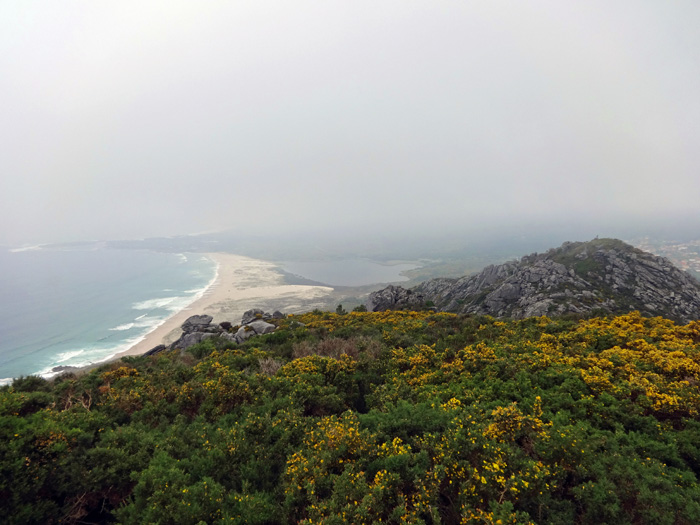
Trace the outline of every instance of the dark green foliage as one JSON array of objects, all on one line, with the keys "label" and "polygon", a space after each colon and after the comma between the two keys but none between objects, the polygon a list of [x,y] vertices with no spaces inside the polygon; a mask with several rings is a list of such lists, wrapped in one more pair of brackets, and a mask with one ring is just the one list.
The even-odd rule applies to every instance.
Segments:
[{"label": "dark green foliage", "polygon": [[33,376],[23,376],[15,379],[12,386],[15,391],[20,392],[28,392],[45,391],[50,390],[50,383],[41,377],[37,376]]},{"label": "dark green foliage", "polygon": [[487,317],[415,312],[367,313],[357,309],[349,313],[317,312],[282,320],[276,332],[235,345],[223,339],[209,339],[187,350],[125,359],[81,376],[66,376],[50,382],[32,376],[0,390],[0,513],[3,523],[238,523],[345,522],[426,523],[700,523],[700,396],[697,386],[700,375],[700,325],[677,327],[668,321],[631,316],[593,320],[536,318],[506,322]]}]

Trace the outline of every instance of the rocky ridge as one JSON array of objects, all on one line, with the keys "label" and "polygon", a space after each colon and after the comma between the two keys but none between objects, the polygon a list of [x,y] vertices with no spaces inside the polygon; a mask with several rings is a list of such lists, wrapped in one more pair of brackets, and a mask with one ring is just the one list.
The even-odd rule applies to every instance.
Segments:
[{"label": "rocky ridge", "polygon": [[647,316],[661,316],[681,322],[700,319],[700,283],[687,273],[678,269],[668,260],[640,250],[615,239],[595,239],[588,242],[569,242],[540,255],[536,253],[522,257],[519,261],[489,266],[477,274],[454,279],[448,278],[431,279],[409,290],[392,286],[371,294],[367,304],[369,310],[376,311],[391,309],[415,309],[417,305],[434,306],[439,310],[459,313],[484,314],[500,317],[521,318],[544,315],[559,315],[567,313],[588,314],[616,314],[637,310]]}]

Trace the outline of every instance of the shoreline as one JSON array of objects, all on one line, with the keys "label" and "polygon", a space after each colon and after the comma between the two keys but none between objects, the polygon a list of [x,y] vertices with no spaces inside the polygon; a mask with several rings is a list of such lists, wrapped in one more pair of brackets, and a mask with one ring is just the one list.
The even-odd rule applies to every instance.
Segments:
[{"label": "shoreline", "polygon": [[181,325],[188,316],[175,326],[181,316],[188,312],[189,309],[196,306],[207,297],[210,291],[216,287],[221,277],[221,260],[210,253],[203,254],[215,262],[216,266],[215,274],[210,282],[190,304],[165,319],[151,330],[142,336],[140,340],[127,349],[117,353],[99,364],[107,363],[121,358],[127,356],[136,355],[140,355],[155,347],[162,343],[173,330]]},{"label": "shoreline", "polygon": [[118,353],[98,365],[118,360],[123,357],[141,355],[161,344],[169,344],[176,340],[181,333],[180,327],[189,316],[205,314],[213,317],[213,323],[228,321],[234,325],[238,324],[244,312],[252,308],[261,308],[267,310],[280,310],[286,313],[294,313],[311,308],[334,290],[330,287],[313,285],[294,285],[284,284],[284,277],[275,264],[263,260],[227,253],[213,252],[202,254],[217,263],[216,276],[200,296],[186,307],[170,316],[127,350]]},{"label": "shoreline", "polygon": [[[318,309],[331,309],[347,299],[354,303],[359,297],[367,294],[374,285],[359,287],[331,286],[302,277],[295,277],[284,270],[280,263],[223,252],[195,252],[200,256],[206,257],[215,263],[215,272],[206,286],[190,298],[191,302],[181,310],[174,312],[144,333],[133,337],[112,350],[109,355],[74,365],[61,361],[54,366],[31,374],[40,375],[46,379],[52,379],[64,373],[81,373],[119,360],[124,357],[141,355],[161,344],[169,345],[180,337],[182,325],[186,319],[194,315],[211,315],[215,324],[225,321],[238,325],[244,312],[252,308],[259,308],[271,313],[278,310],[286,314],[295,314]],[[0,380],[0,385],[11,383],[14,378],[7,377]]]}]

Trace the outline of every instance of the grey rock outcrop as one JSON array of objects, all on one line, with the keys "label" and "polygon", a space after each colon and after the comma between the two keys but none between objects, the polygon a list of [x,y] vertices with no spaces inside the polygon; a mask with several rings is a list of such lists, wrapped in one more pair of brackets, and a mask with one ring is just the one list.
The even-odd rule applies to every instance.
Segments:
[{"label": "grey rock outcrop", "polygon": [[370,294],[367,304],[368,311],[381,311],[399,308],[409,309],[421,307],[425,302],[424,296],[411,290],[406,289],[399,286],[390,285],[386,288],[377,292]]},{"label": "grey rock outcrop", "polygon": [[[185,321],[182,326],[183,333],[179,339],[170,345],[170,349],[184,350],[209,338],[219,336],[239,344],[253,336],[270,333],[277,329],[275,325],[262,320],[263,316],[271,320],[273,316],[266,314],[261,309],[253,309],[245,312],[241,322],[241,326],[235,334],[229,332],[230,321],[212,325],[213,317],[206,315],[198,315],[192,316]],[[163,348],[157,347],[148,352],[150,356],[163,350]]]},{"label": "grey rock outcrop", "polygon": [[[184,350],[207,339],[221,334],[224,330],[218,325],[212,325],[213,316],[205,315],[195,315],[188,318],[181,326],[183,333],[180,338],[171,344],[168,348],[175,349]],[[157,353],[157,347],[148,352]]]},{"label": "grey rock outcrop", "polygon": [[251,322],[240,327],[235,336],[236,342],[242,342],[256,335],[261,335],[273,332],[276,328],[275,325],[266,322],[258,319]]},{"label": "grey rock outcrop", "polygon": [[207,339],[215,336],[220,334],[210,332],[190,332],[182,335],[182,336],[177,342],[173,344],[173,348],[184,350]]},{"label": "grey rock outcrop", "polygon": [[276,328],[276,326],[270,323],[261,320],[257,320],[252,322],[247,325],[255,331],[259,335],[261,335],[273,332]]},{"label": "grey rock outcrop", "polygon": [[262,319],[266,313],[260,309],[252,309],[245,312],[242,317],[241,325],[246,325],[258,319]]},{"label": "grey rock outcrop", "polygon": [[160,344],[148,351],[143,354],[144,356],[148,356],[155,355],[167,349],[168,348],[166,345]]},{"label": "grey rock outcrop", "polygon": [[202,329],[208,328],[212,321],[214,317],[207,315],[196,315],[188,318],[181,326],[183,332],[188,333],[193,332],[202,331]]},{"label": "grey rock outcrop", "polygon": [[236,343],[241,343],[251,337],[271,333],[276,329],[276,325],[262,319],[283,319],[285,315],[277,311],[271,315],[266,313],[259,309],[253,309],[245,312],[242,318],[241,325],[235,334],[229,331],[232,327],[231,323],[225,321],[221,323],[212,325],[213,316],[205,315],[197,315],[189,317],[181,326],[183,333],[175,342],[168,346],[160,345],[148,351],[145,355],[154,355],[168,349],[175,349],[184,350],[211,337],[221,337]]},{"label": "grey rock outcrop", "polygon": [[60,372],[62,373],[76,371],[80,369],[81,368],[73,366],[65,365],[59,365],[59,366],[52,367],[51,372]]},{"label": "grey rock outcrop", "polygon": [[409,290],[389,287],[369,295],[368,308],[374,310],[415,308],[416,298],[434,303],[440,310],[461,313],[486,314],[498,317],[520,318],[543,315],[606,313],[618,314],[638,309],[643,315],[660,316],[682,322],[700,318],[700,283],[688,274],[674,267],[668,260],[640,250],[614,239],[598,239],[583,243],[566,243],[543,254],[531,254],[518,261],[488,267],[477,274],[456,279],[431,279]]}]

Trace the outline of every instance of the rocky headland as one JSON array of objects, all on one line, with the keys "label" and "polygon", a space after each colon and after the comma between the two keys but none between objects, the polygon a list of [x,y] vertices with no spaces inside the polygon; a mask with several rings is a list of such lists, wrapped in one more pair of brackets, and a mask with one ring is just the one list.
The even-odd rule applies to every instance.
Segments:
[{"label": "rocky headland", "polygon": [[669,260],[635,248],[617,239],[595,239],[588,242],[569,242],[541,254],[534,253],[523,257],[519,260],[490,266],[476,274],[459,278],[439,278],[429,280],[410,289],[392,286],[370,294],[367,304],[369,311],[380,311],[390,309],[411,309],[431,307],[448,312],[492,315],[496,317],[522,318],[541,315],[582,314],[618,314],[636,310],[647,316],[660,316],[681,322],[700,319],[700,282],[685,272],[675,267]]}]

